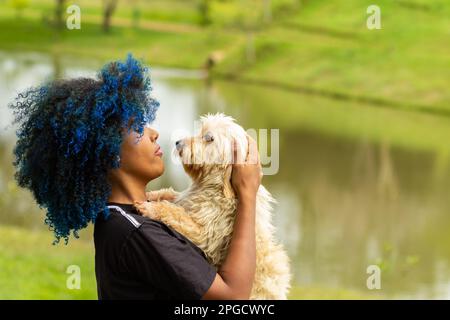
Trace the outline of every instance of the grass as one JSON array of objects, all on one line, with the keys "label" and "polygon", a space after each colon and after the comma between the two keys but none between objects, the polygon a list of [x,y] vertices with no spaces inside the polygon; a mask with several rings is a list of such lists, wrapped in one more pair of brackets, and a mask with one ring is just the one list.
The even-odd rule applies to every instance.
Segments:
[{"label": "grass", "polygon": [[[200,1],[196,0],[154,0],[150,1],[142,0],[137,0],[132,3],[125,1],[118,1],[116,10],[114,14],[115,18],[132,20],[135,16],[137,9],[139,12],[139,17],[140,21],[152,21],[185,24],[200,25],[202,21],[199,8]],[[254,9],[250,14],[251,18],[256,19],[261,17],[263,10],[263,2],[250,0],[238,1],[210,1],[210,25],[216,26],[227,27],[234,26],[244,18],[248,19],[248,9],[251,5]],[[100,16],[102,11],[102,1],[78,0],[76,1],[67,1],[67,6],[74,4],[78,5],[81,9],[82,15]],[[38,0],[31,3],[24,11],[24,13],[34,12],[47,15],[54,13],[54,0]],[[271,0],[272,10],[274,14],[297,5],[298,0]],[[15,13],[12,7],[8,5],[7,9]]]},{"label": "grass", "polygon": [[[52,246],[52,237],[50,232],[31,231],[14,227],[0,226],[0,270],[0,299],[96,299],[96,289],[94,269],[94,251],[91,242],[79,240],[70,242],[68,246],[62,245]],[[66,287],[67,276],[66,271],[70,265],[78,265],[81,270],[81,290],[71,290]]]},{"label": "grass", "polygon": [[384,298],[381,295],[374,293],[372,295],[368,289],[367,293],[354,290],[335,288],[327,288],[315,286],[309,286],[307,287],[293,287],[290,292],[288,299],[291,300],[369,300],[380,299]]},{"label": "grass", "polygon": [[[239,79],[302,92],[306,91],[319,96],[325,95],[351,101],[364,101],[390,107],[415,110],[450,116],[450,102],[449,79],[444,71],[450,68],[448,33],[450,26],[450,5],[442,0],[427,2],[415,0],[394,1],[386,0],[377,1],[382,13],[382,30],[371,31],[366,28],[366,8],[373,3],[369,0],[335,1],[309,1],[299,7],[297,1],[282,0],[272,1],[274,19],[268,24],[261,23],[263,7],[252,2],[253,9],[238,1],[214,2],[211,8],[211,26],[199,28],[197,1],[156,1],[151,3],[139,2],[142,27],[132,28],[133,5],[120,3],[113,20],[117,24],[108,35],[101,32],[101,7],[99,3],[84,0],[79,3],[82,10],[82,29],[57,31],[42,21],[42,16],[51,17],[53,10],[53,0],[33,1],[19,19],[6,2],[0,2],[0,30],[15,30],[0,33],[0,49],[42,51],[98,58],[103,60],[116,59],[131,51],[153,65],[188,68],[202,68],[211,52],[221,51],[224,58],[213,71],[215,76],[231,76]],[[257,28],[254,39],[255,61],[249,63],[245,57],[248,44],[244,26]],[[188,32],[181,32],[190,28],[195,28]],[[166,25],[154,25],[162,22]]]},{"label": "grass", "polygon": [[12,18],[5,18],[0,20],[0,30],[13,29],[14,33],[0,32],[1,49],[19,51],[40,51],[57,54],[65,54],[73,56],[99,59],[104,61],[124,57],[130,52],[154,65],[187,68],[201,68],[211,50],[226,47],[233,41],[233,37],[228,35],[214,36],[210,33],[196,33],[188,36],[181,34],[117,27],[113,28],[110,34],[102,34],[97,24],[83,24],[82,31],[72,30],[74,31],[65,30],[58,32],[36,20],[19,20]]},{"label": "grass", "polygon": [[[55,246],[51,244],[53,239],[50,232],[35,231],[9,226],[0,226],[0,271],[0,299],[97,299],[94,266],[94,247],[90,240],[90,229],[81,234],[83,239],[71,240],[67,246],[63,244]],[[295,287],[291,290],[290,299],[371,299],[377,296],[345,289],[312,287]],[[81,288],[72,290],[65,287],[68,275],[66,271],[69,265],[76,265],[80,267],[81,273]]]},{"label": "grass", "polygon": [[449,111],[450,92],[448,91],[449,79],[443,70],[448,70],[450,66],[449,58],[450,44],[447,40],[450,23],[449,13],[450,5],[440,2],[443,9],[434,11],[412,10],[400,5],[396,2],[383,0],[377,2],[382,11],[382,30],[371,31],[366,28],[366,17],[365,10],[372,1],[325,1],[320,0],[309,2],[299,11],[275,23],[255,36],[256,61],[249,67],[244,58],[244,48],[230,56],[216,71],[249,80],[266,81],[292,87],[312,89],[316,91],[342,95],[351,98],[361,96],[394,104],[398,103],[414,109],[421,105],[433,110]]}]

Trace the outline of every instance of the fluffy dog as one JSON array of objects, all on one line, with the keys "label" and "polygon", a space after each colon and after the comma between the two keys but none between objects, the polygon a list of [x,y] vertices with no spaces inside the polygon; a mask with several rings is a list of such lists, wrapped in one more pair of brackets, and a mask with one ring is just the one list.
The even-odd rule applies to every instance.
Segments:
[{"label": "fluffy dog", "polygon": [[[140,203],[136,202],[135,206],[142,215],[162,221],[184,235],[204,251],[211,264],[218,268],[224,262],[231,239],[236,212],[237,202],[230,182],[232,166],[232,144],[235,140],[239,145],[238,151],[241,152],[244,160],[247,153],[248,146],[246,133],[242,127],[235,123],[232,118],[221,114],[202,116],[201,121],[201,129],[198,135],[178,141],[175,152],[180,158],[186,173],[192,178],[192,185],[186,190],[178,194],[170,188],[149,193],[148,197],[154,201]],[[250,299],[286,299],[291,276],[288,257],[282,246],[274,237],[274,228],[271,222],[272,207],[271,203],[276,202],[269,192],[261,185],[257,193],[256,206],[256,271]]]}]

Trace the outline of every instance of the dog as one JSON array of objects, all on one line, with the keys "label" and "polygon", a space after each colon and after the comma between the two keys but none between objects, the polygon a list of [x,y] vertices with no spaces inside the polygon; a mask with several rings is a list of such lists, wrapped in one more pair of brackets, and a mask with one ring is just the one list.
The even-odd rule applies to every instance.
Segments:
[{"label": "dog", "polygon": [[[219,113],[213,115],[209,114],[200,118],[201,130],[197,135],[177,141],[175,153],[180,159],[186,172],[192,180],[192,184],[184,191],[179,193],[170,188],[151,192],[146,195],[151,201],[134,203],[137,210],[144,216],[161,221],[185,236],[204,251],[210,263],[218,269],[225,259],[232,235],[237,206],[237,201],[231,184],[232,158],[232,142],[239,144],[237,150],[246,155],[248,151],[248,143],[246,131],[230,117]],[[274,233],[274,227],[271,222],[272,206],[275,200],[262,184],[257,192],[256,205],[256,271],[250,299],[260,300],[265,299],[287,299],[291,276],[289,259],[282,245],[275,240]]]}]

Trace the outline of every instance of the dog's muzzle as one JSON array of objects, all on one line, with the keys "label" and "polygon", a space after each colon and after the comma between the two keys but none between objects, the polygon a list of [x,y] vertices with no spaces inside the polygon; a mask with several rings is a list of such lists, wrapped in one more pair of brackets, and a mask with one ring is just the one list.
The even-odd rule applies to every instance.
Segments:
[{"label": "dog's muzzle", "polygon": [[181,140],[179,140],[175,142],[176,149],[177,151],[181,151],[184,146],[184,142]]}]

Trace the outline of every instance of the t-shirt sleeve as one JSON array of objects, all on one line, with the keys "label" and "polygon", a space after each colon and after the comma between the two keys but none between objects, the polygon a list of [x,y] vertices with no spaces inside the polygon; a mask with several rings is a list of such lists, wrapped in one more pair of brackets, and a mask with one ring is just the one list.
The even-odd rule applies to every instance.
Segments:
[{"label": "t-shirt sleeve", "polygon": [[175,299],[184,299],[189,300],[199,299],[204,295],[211,285],[216,275],[216,270],[202,255],[196,248],[183,237],[176,235],[171,229],[151,220],[143,223],[133,234],[128,240],[122,252],[123,258],[133,274],[135,274],[140,281],[144,281],[168,294]]}]

